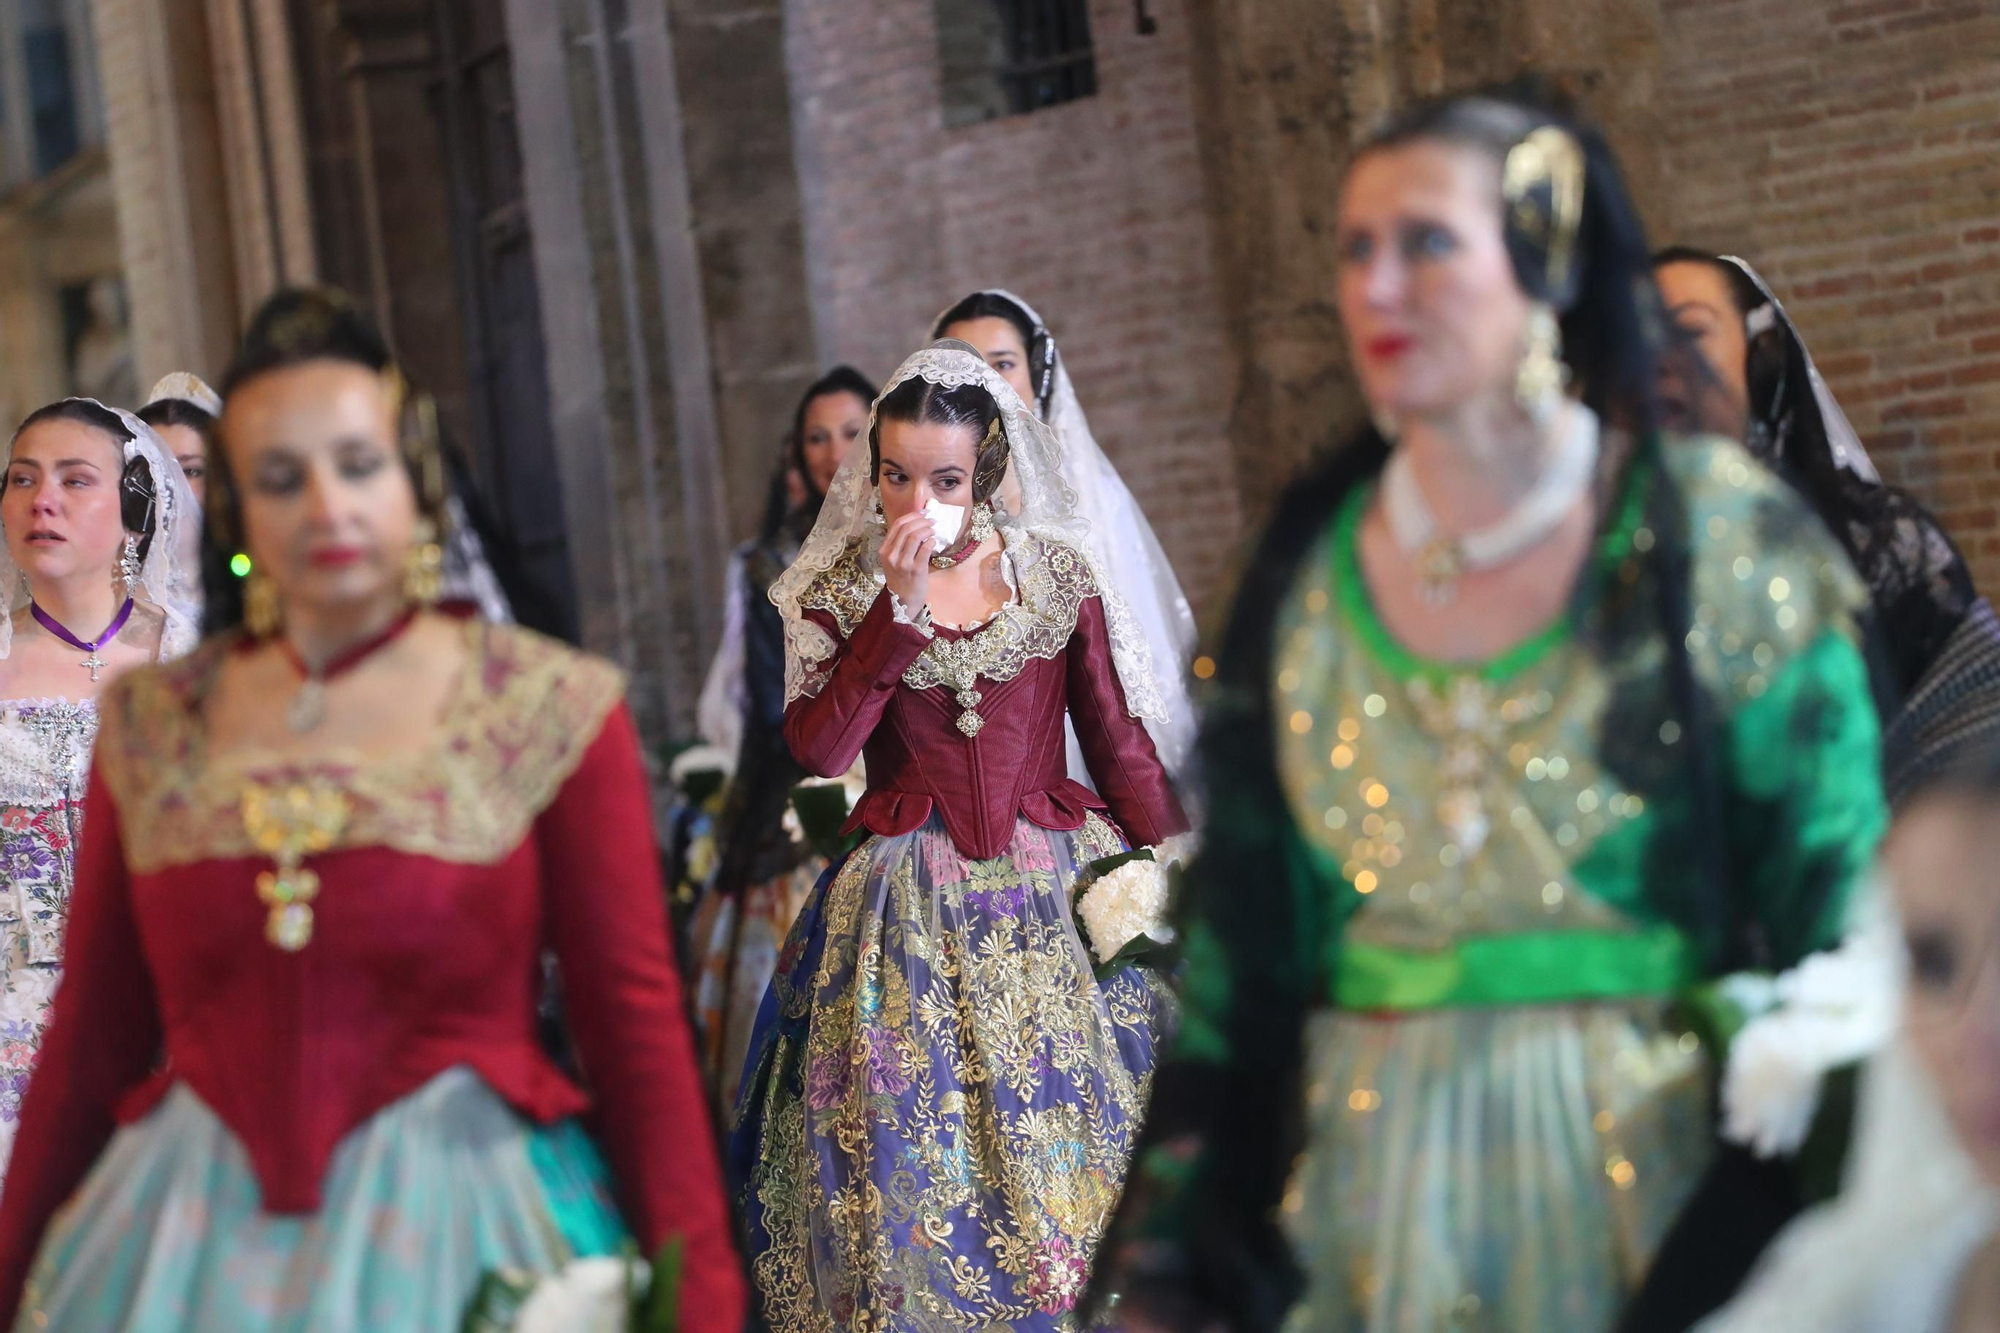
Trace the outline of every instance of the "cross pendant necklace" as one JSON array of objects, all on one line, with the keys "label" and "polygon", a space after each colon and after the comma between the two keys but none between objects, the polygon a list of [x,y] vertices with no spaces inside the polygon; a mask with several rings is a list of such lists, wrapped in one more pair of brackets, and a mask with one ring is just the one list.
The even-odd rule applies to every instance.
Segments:
[{"label": "cross pendant necklace", "polygon": [[109,625],[95,640],[85,642],[31,599],[30,604],[31,615],[41,626],[63,642],[87,655],[81,664],[89,670],[91,683],[100,682],[100,672],[105,664],[99,650],[119,633],[129,620],[134,608],[134,600],[127,597]]}]

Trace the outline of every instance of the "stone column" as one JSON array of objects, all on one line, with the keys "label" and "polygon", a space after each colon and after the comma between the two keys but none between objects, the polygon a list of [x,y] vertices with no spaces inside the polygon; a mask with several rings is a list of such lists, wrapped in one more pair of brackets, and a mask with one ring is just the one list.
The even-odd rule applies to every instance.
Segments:
[{"label": "stone column", "polygon": [[[313,241],[312,203],[307,183],[305,139],[288,19],[281,5],[265,0],[207,0],[206,10],[230,220],[233,233],[237,281],[246,313],[278,286],[315,282],[317,270]],[[171,5],[177,19],[192,19],[194,5]]]},{"label": "stone column", "polygon": [[441,75],[431,0],[339,0],[325,9],[327,27],[309,47],[322,79],[331,79],[341,103],[342,171],[321,173],[322,188],[348,194],[347,207],[322,219],[321,235],[331,252],[359,260],[360,271],[329,275],[367,305],[413,379],[437,399],[442,421],[453,437],[476,449],[481,443],[468,402],[466,332],[453,243],[449,152],[434,105],[434,88]]},{"label": "stone column", "polygon": [[[806,261],[800,182],[794,151],[793,105],[786,61],[784,0],[669,0],[678,109],[658,108],[658,122],[673,129],[654,140],[678,135],[691,212],[682,262],[699,282],[685,309],[703,321],[714,403],[713,416],[726,508],[716,539],[725,546],[750,533],[759,519],[779,442],[790,428],[796,396],[819,372]],[[641,89],[661,85],[642,79]]]},{"label": "stone column", "polygon": [[794,395],[814,368],[783,50],[783,15],[776,0],[731,6],[704,0],[508,0],[508,32],[569,537],[585,641],[632,666],[639,719],[656,741],[688,734],[707,661],[719,634],[722,574],[728,549],[756,510]]},{"label": "stone column", "polygon": [[93,0],[112,184],[140,389],[168,371],[187,368],[207,376],[217,375],[229,356],[239,323],[240,293],[233,243],[235,229],[217,112],[217,64],[212,61],[205,15],[199,6],[165,6],[149,0]]},{"label": "stone column", "polygon": [[719,602],[719,487],[704,321],[699,316],[700,276],[690,270],[685,175],[678,170],[679,143],[647,136],[678,135],[679,124],[641,116],[640,108],[674,104],[671,47],[664,28],[629,22],[618,0],[508,0],[506,7],[525,189],[546,342],[552,418],[582,636],[586,645],[619,659],[631,670],[634,716],[653,745],[689,732]]}]

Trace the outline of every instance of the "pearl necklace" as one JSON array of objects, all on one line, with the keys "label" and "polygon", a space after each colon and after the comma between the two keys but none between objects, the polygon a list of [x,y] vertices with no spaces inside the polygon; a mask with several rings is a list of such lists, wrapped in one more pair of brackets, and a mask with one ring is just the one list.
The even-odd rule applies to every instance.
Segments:
[{"label": "pearl necklace", "polygon": [[1417,557],[1419,585],[1426,601],[1433,605],[1447,605],[1456,598],[1458,581],[1466,571],[1498,567],[1549,538],[1591,484],[1599,454],[1599,424],[1594,412],[1573,402],[1566,408],[1552,453],[1535,482],[1514,506],[1491,525],[1460,534],[1442,533],[1418,483],[1407,452],[1398,449],[1385,468],[1382,486],[1384,513],[1392,536],[1400,549]]}]

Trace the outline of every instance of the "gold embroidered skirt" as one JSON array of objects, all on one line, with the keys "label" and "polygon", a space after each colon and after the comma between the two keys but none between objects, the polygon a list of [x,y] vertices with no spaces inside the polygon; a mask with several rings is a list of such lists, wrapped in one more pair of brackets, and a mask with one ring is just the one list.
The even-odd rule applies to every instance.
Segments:
[{"label": "gold embroidered skirt", "polygon": [[1073,923],[1069,896],[1089,862],[1124,850],[1117,833],[1095,815],[1073,834],[1019,822],[1007,854],[979,862],[961,856],[936,818],[912,834],[871,838],[825,877],[788,937],[752,1048],[734,1146],[745,1202],[755,1277],[775,1333],[899,1330],[1066,1330],[1124,1179],[1169,1002],[1163,983],[1149,973],[1127,968],[1100,986]]},{"label": "gold embroidered skirt", "polygon": [[1395,1015],[1326,1010],[1308,1027],[1308,1143],[1284,1202],[1285,1224],[1307,1276],[1307,1294],[1288,1322],[1289,1333],[1437,1333],[1453,1330],[1536,1333],[1609,1330],[1709,1161],[1712,1141],[1706,1053],[1665,1027],[1663,1001],[1484,1009],[1450,1009]]}]

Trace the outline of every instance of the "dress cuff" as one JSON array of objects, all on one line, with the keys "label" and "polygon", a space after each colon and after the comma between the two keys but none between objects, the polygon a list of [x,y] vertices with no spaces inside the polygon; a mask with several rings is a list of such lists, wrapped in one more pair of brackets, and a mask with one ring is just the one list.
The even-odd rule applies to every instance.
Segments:
[{"label": "dress cuff", "polygon": [[892,590],[887,590],[891,605],[892,617],[897,623],[913,626],[927,638],[934,637],[933,620],[931,610],[927,605],[920,607],[913,616]]}]

